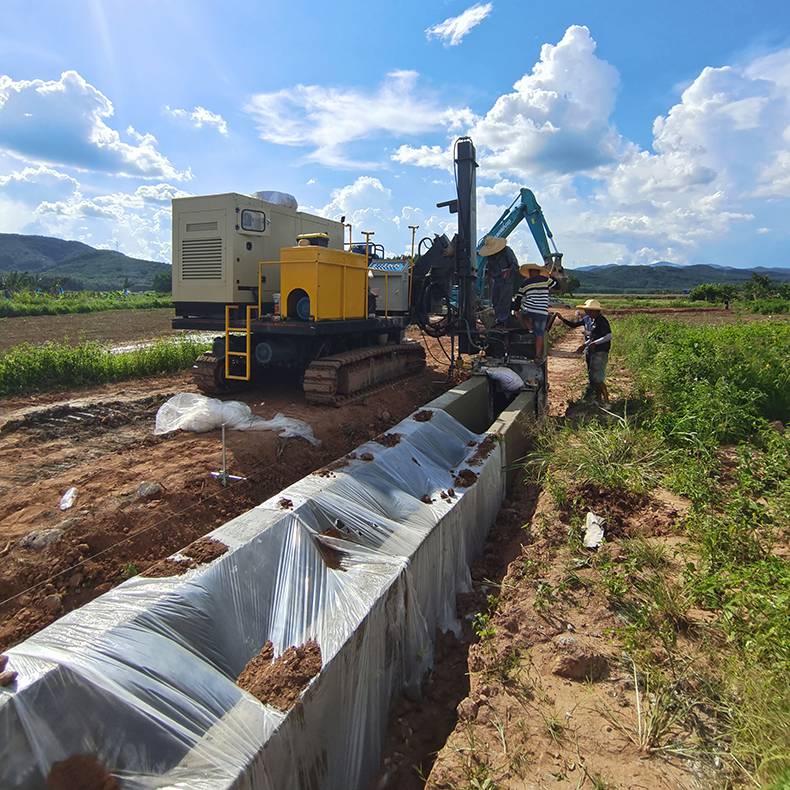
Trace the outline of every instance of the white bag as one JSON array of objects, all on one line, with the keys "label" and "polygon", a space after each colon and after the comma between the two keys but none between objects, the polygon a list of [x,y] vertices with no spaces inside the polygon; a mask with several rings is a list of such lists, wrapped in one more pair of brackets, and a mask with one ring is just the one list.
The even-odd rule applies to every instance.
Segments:
[{"label": "white bag", "polygon": [[253,414],[248,405],[237,401],[223,401],[193,393],[179,393],[166,401],[157,412],[154,431],[155,435],[165,434],[179,429],[194,432],[206,432],[220,427],[224,424],[226,428],[237,430],[274,430],[283,438],[300,437],[315,445],[321,444],[316,438],[310,425],[301,420],[278,413],[270,420],[266,420]]}]

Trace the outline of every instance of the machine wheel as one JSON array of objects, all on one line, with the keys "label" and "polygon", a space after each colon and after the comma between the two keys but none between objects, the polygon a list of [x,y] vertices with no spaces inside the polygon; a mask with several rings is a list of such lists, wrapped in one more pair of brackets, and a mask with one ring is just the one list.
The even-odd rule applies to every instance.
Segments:
[{"label": "machine wheel", "polygon": [[218,357],[210,351],[199,356],[195,362],[192,369],[193,380],[200,391],[205,394],[213,396],[227,394],[242,389],[244,382],[228,381],[225,377],[224,357]]}]

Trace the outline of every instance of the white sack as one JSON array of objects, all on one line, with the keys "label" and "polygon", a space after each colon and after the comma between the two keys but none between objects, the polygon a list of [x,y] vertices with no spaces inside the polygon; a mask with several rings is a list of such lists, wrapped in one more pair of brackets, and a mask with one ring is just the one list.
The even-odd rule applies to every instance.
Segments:
[{"label": "white sack", "polygon": [[179,393],[166,401],[157,412],[154,431],[155,435],[165,434],[179,429],[194,432],[206,432],[224,426],[233,430],[268,430],[277,431],[282,438],[300,437],[315,445],[320,444],[310,425],[301,420],[278,413],[269,421],[253,414],[248,405],[237,401],[224,401],[192,393]]}]

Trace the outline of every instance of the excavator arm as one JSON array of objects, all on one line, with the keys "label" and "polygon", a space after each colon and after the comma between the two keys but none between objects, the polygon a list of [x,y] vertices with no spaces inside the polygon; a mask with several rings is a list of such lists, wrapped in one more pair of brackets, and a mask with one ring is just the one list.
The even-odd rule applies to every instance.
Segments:
[{"label": "excavator arm", "polygon": [[[545,266],[549,268],[562,289],[567,279],[562,264],[562,253],[558,252],[553,240],[553,235],[547,223],[543,212],[532,191],[526,188],[521,188],[519,194],[486,235],[507,238],[520,222],[525,219],[543,259]],[[477,289],[478,295],[484,294],[486,259],[477,253]],[[482,246],[484,239],[480,239],[477,250]],[[555,248],[553,253],[551,249],[550,243]]]}]

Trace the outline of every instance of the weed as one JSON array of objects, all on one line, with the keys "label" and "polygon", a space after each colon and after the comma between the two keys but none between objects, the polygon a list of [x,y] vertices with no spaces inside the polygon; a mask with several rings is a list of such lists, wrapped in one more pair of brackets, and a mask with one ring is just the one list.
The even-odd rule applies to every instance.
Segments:
[{"label": "weed", "polygon": [[140,572],[138,566],[132,562],[128,562],[122,566],[121,570],[121,574],[124,579],[129,579],[139,574]]}]

